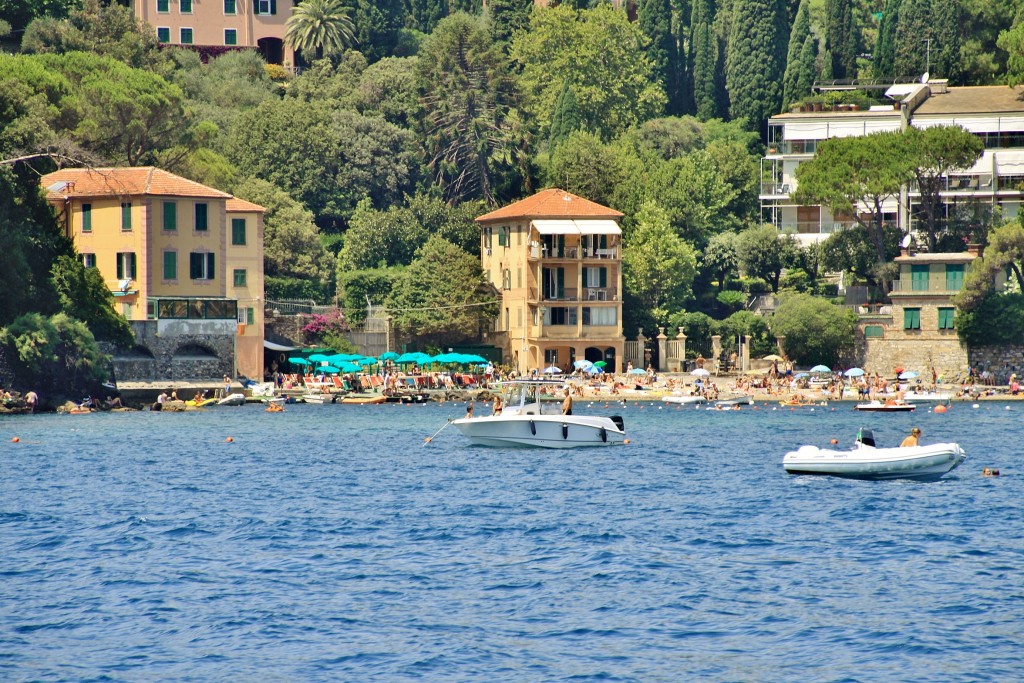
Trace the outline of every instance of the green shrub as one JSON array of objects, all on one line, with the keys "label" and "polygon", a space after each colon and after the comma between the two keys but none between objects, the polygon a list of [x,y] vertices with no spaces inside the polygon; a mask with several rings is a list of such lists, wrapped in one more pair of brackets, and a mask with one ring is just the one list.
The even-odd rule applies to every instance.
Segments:
[{"label": "green shrub", "polygon": [[717,294],[716,298],[719,304],[729,312],[739,311],[746,304],[747,297],[743,292],[732,290],[725,290]]}]

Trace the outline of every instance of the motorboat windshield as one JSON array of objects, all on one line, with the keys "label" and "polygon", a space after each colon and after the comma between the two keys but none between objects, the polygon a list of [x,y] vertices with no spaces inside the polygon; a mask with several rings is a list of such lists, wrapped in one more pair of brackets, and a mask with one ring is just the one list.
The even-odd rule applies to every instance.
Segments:
[{"label": "motorboat windshield", "polygon": [[556,383],[531,381],[524,381],[505,382],[502,386],[503,390],[503,415],[541,414],[541,396],[548,390],[553,394],[560,385]]}]

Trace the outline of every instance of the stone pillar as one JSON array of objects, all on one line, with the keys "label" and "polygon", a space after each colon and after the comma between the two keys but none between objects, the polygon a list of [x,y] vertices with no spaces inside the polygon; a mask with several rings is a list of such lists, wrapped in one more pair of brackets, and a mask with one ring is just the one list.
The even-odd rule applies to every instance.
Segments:
[{"label": "stone pillar", "polygon": [[742,371],[745,372],[750,368],[749,343],[749,337],[746,335],[739,335],[741,348],[740,361],[740,366]]},{"label": "stone pillar", "polygon": [[777,338],[777,344],[778,354],[784,358],[788,358],[785,353],[784,344],[786,337],[785,335],[778,335]]},{"label": "stone pillar", "polygon": [[667,372],[667,352],[666,343],[667,337],[664,332],[665,328],[663,327],[659,327],[659,334],[657,335],[658,345],[658,372]]},{"label": "stone pillar", "polygon": [[686,341],[687,337],[683,331],[683,327],[678,327],[677,341],[680,342],[678,350],[679,370],[681,372],[685,372],[686,368]]}]

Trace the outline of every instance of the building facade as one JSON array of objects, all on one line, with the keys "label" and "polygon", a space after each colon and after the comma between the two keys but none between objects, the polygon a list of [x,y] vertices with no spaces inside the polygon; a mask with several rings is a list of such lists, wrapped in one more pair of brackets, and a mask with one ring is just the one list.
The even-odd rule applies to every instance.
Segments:
[{"label": "building facade", "polygon": [[268,63],[291,66],[295,64],[294,52],[284,41],[286,20],[291,16],[293,0],[133,0],[133,11],[138,18],[153,27],[159,41],[164,44],[199,48],[204,47],[255,48]]},{"label": "building facade", "polygon": [[217,377],[224,374],[262,377],[263,319],[263,207],[235,199],[231,195],[152,167],[134,168],[63,169],[41,178],[50,202],[86,266],[97,268],[114,296],[116,309],[131,323],[138,345],[130,352],[114,358],[119,380],[163,380]]},{"label": "building facade", "polygon": [[608,372],[620,370],[623,362],[621,229],[618,224],[624,214],[559,189],[548,189],[475,219],[481,228],[481,258],[484,274],[501,294],[501,308],[495,328],[507,334],[509,360],[522,374],[554,366],[570,373],[576,360],[604,361]]},{"label": "building facade", "polygon": [[[792,234],[803,244],[821,241],[834,232],[853,225],[856,217],[833,215],[825,206],[797,204],[792,198],[797,186],[796,169],[802,162],[812,159],[819,143],[830,138],[858,136],[884,131],[898,131],[910,126],[922,128],[943,125],[958,125],[980,137],[985,145],[984,153],[974,166],[948,175],[941,195],[947,218],[959,210],[977,207],[999,210],[1006,219],[1018,216],[1024,189],[1024,86],[1012,89],[1005,86],[947,87],[944,82],[892,86],[888,92],[893,104],[874,106],[865,111],[844,105],[829,111],[795,111],[772,117],[769,121],[767,155],[762,158],[760,200],[762,221],[776,226],[781,232]],[[889,198],[883,206],[884,218],[904,231],[916,230],[915,212],[921,196],[914,187],[909,187],[901,195]]]}]

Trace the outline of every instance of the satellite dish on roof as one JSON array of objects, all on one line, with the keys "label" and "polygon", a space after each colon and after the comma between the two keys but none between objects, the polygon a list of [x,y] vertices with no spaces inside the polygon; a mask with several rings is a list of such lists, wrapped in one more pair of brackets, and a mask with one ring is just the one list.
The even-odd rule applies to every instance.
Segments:
[{"label": "satellite dish on roof", "polygon": [[903,237],[900,243],[900,246],[905,249],[909,248],[912,238],[909,233]]},{"label": "satellite dish on roof", "polygon": [[929,72],[926,71],[922,76],[920,80],[921,84],[927,84],[929,80],[930,76]]}]

